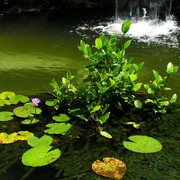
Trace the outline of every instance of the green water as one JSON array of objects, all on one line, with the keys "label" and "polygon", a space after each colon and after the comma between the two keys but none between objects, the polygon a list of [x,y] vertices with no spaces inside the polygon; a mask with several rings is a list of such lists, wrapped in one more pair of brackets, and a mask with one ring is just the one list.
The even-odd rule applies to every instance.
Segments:
[{"label": "green water", "polygon": [[[127,164],[128,171],[124,179],[131,180],[163,180],[175,180],[179,178],[178,164],[179,150],[178,141],[179,108],[177,112],[165,115],[155,121],[144,117],[143,121],[147,122],[143,128],[139,130],[132,128],[128,128],[121,124],[121,120],[105,125],[107,131],[111,133],[115,139],[111,140],[98,136],[90,124],[77,120],[78,122],[74,130],[73,135],[69,139],[65,136],[60,137],[60,143],[55,145],[62,150],[62,157],[56,162],[50,166],[42,168],[34,168],[26,167],[25,172],[20,159],[23,151],[30,147],[25,143],[18,142],[8,145],[0,145],[0,177],[1,180],[20,180],[21,176],[29,174],[27,180],[38,179],[68,179],[66,180],[77,179],[97,180],[103,179],[92,172],[91,165],[94,160],[109,156],[121,159]],[[76,76],[76,82],[78,83],[84,73],[83,68],[87,63],[83,58],[77,47],[82,37],[75,32],[75,27],[82,23],[83,19],[87,20],[87,16],[77,16],[60,14],[61,16],[38,15],[0,19],[0,91],[14,91],[18,93],[29,94],[33,94],[43,93],[51,90],[50,83],[53,78],[60,81],[62,76],[64,76],[67,70],[71,70]],[[152,76],[151,70],[154,69],[165,75],[166,64],[170,61],[180,66],[180,53],[179,48],[171,48],[166,45],[155,45],[137,44],[134,40],[132,45],[127,51],[127,58],[133,57],[136,62],[145,62],[144,68],[140,74],[140,79],[146,81],[150,80]],[[163,149],[161,152],[152,154],[138,154],[123,149],[122,142],[130,134],[142,134],[156,137],[163,145]],[[13,132],[22,129],[18,118],[13,124],[10,122],[1,122],[0,127],[2,132]],[[180,75],[180,71],[169,83],[173,90],[180,96],[180,85],[179,81]],[[29,130],[38,134],[44,130],[47,119],[44,117],[43,121],[37,126],[23,128]],[[88,19],[96,20],[94,16],[89,15]],[[53,178],[55,174],[57,178]]]},{"label": "green water", "polygon": [[[83,38],[81,35],[77,34],[75,30],[78,24],[83,24],[83,21],[95,22],[100,16],[91,15],[89,12],[87,16],[76,15],[79,13],[77,13],[70,15],[68,12],[56,15],[47,15],[45,14],[39,15],[15,17],[0,19],[0,91],[14,91],[18,93],[29,94],[36,94],[49,91],[51,88],[49,84],[54,77],[58,81],[60,81],[62,76],[69,70],[76,76],[76,82],[78,82],[82,76],[83,72],[83,68],[87,63],[83,58],[81,53],[78,49],[79,41]],[[179,48],[172,48],[167,45],[153,45],[139,44],[134,42],[127,52],[127,57],[130,58],[134,57],[135,61],[140,62],[144,61],[145,63],[142,73],[140,75],[140,79],[149,80],[152,76],[151,70],[154,69],[164,74],[167,63],[170,61],[180,66],[180,53]],[[170,81],[170,86],[172,87],[173,91],[180,95],[180,82],[179,84],[180,72]],[[86,36],[92,37],[87,32]]]}]

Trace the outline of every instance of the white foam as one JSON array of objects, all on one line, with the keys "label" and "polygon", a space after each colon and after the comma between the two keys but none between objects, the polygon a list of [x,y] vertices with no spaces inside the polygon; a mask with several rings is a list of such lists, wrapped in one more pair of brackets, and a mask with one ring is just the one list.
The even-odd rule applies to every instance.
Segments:
[{"label": "white foam", "polygon": [[[147,20],[143,19],[136,21],[132,21],[132,24],[129,31],[126,36],[133,38],[131,39],[135,39],[139,42],[144,42],[149,44],[151,43],[162,44],[166,44],[170,46],[177,47],[179,47],[179,41],[177,37],[177,33],[178,34],[180,29],[175,21],[172,17],[165,21],[159,21],[158,23],[152,20]],[[101,32],[111,34],[115,34],[119,35],[122,34],[121,29],[122,23],[125,21],[121,19],[117,19],[109,22],[104,23],[102,22],[100,23],[96,26],[87,26],[82,26],[78,28],[78,32],[82,27],[82,30],[88,30],[96,32]]]}]

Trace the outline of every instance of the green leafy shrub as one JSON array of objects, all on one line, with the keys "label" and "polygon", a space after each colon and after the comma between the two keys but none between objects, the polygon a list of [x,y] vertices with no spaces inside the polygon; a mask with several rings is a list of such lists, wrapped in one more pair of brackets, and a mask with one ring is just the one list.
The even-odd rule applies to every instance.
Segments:
[{"label": "green leafy shrub", "polygon": [[[153,70],[154,80],[146,84],[138,81],[138,74],[144,64],[143,62],[139,64],[135,63],[132,59],[128,59],[125,57],[127,48],[131,45],[131,40],[124,41],[123,37],[129,30],[131,22],[127,20],[123,24],[121,28],[123,34],[120,38],[113,34],[109,36],[102,34],[96,39],[93,45],[86,44],[82,39],[78,48],[89,62],[85,69],[88,70],[88,74],[84,76],[83,81],[80,87],[75,87],[72,82],[74,76],[72,76],[70,72],[67,73],[66,78],[62,78],[62,85],[60,85],[53,79],[51,85],[53,88],[54,93],[53,94],[55,98],[46,102],[46,104],[53,107],[57,110],[59,110],[63,107],[68,110],[66,112],[87,122],[95,122],[99,127],[107,121],[111,116],[111,112],[124,111],[128,109],[134,109],[142,111],[145,109],[153,109],[154,113],[164,113],[169,109],[171,104],[176,102],[177,96],[175,93],[169,101],[167,97],[164,97],[164,91],[172,89],[167,87],[168,79],[176,73],[179,67],[173,65],[171,62],[167,65],[167,76],[161,77],[157,71]],[[147,92],[144,97],[138,96],[142,90]],[[104,131],[100,127],[99,132]]]}]

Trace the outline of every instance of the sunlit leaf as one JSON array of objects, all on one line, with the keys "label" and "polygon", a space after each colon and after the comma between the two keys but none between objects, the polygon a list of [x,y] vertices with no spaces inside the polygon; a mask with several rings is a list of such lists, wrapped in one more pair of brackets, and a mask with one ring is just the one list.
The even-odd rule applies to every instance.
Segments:
[{"label": "sunlit leaf", "polygon": [[13,117],[11,117],[15,114],[14,113],[7,111],[3,111],[5,112],[0,112],[0,121],[9,121],[13,119]]},{"label": "sunlit leaf", "polygon": [[142,108],[142,104],[140,100],[136,100],[134,101],[134,105],[137,109],[141,109]]},{"label": "sunlit leaf", "polygon": [[15,93],[14,92],[6,91],[1,93],[0,94],[0,99],[9,99],[15,96]]},{"label": "sunlit leaf", "polygon": [[97,160],[93,162],[92,167],[93,171],[97,174],[102,176],[105,177],[113,179],[118,180],[122,179],[127,170],[126,165],[120,160],[115,158],[111,158],[107,157],[108,158],[103,158],[103,161]]},{"label": "sunlit leaf", "polygon": [[124,147],[132,151],[140,153],[152,153],[160,151],[162,148],[162,147],[161,143],[157,140],[151,137],[140,135],[134,135],[132,136],[128,137],[129,141],[123,141],[123,143]]},{"label": "sunlit leaf", "polygon": [[57,149],[50,151],[52,148],[51,146],[43,147],[45,146],[40,146],[38,147],[32,148],[24,153],[22,157],[22,163],[27,166],[36,167],[45,166],[55,161],[60,157],[61,153],[62,152],[58,149]]},{"label": "sunlit leaf", "polygon": [[34,136],[34,134],[28,131],[19,131],[17,132],[18,134],[17,139],[20,140],[27,140],[32,137]]},{"label": "sunlit leaf", "polygon": [[34,115],[32,114],[40,114],[41,113],[41,109],[36,107],[21,106],[18,107],[13,110],[13,112],[14,114],[19,117],[24,118],[30,117]]},{"label": "sunlit leaf", "polygon": [[106,122],[110,115],[110,112],[107,112],[102,116],[101,117],[99,120],[100,123],[102,124]]},{"label": "sunlit leaf", "polygon": [[124,21],[122,25],[121,30],[124,34],[128,32],[132,23],[131,21],[127,20],[125,21]]},{"label": "sunlit leaf", "polygon": [[30,119],[32,118],[28,119],[26,119],[22,121],[21,120],[21,124],[26,125],[32,125],[36,124],[40,122],[41,121],[35,118]]},{"label": "sunlit leaf", "polygon": [[97,38],[96,38],[95,42],[95,46],[97,49],[101,49],[102,47],[102,43],[101,39]]},{"label": "sunlit leaf", "polygon": [[18,140],[17,138],[18,134],[17,133],[13,133],[8,135],[7,133],[0,133],[0,144],[8,144],[13,143]]},{"label": "sunlit leaf", "polygon": [[46,127],[50,128],[46,130],[44,130],[45,133],[54,134],[64,134],[70,129],[72,125],[69,123],[49,123],[51,124],[47,124]]},{"label": "sunlit leaf", "polygon": [[32,147],[47,146],[51,146],[49,145],[53,142],[53,138],[51,136],[45,135],[40,138],[34,136],[32,137],[27,141],[30,146]]},{"label": "sunlit leaf", "polygon": [[100,134],[105,137],[111,139],[112,139],[111,133],[110,135],[108,132],[104,131],[100,131]]},{"label": "sunlit leaf", "polygon": [[59,116],[53,116],[52,119],[58,122],[65,122],[70,120],[70,117],[68,115],[64,114],[59,114]]}]

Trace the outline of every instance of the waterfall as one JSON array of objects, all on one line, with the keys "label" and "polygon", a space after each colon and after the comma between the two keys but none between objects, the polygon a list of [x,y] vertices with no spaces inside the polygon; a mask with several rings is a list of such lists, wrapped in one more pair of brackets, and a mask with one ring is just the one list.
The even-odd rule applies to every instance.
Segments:
[{"label": "waterfall", "polygon": [[[124,20],[131,20],[132,24],[126,36],[131,38],[137,42],[141,42],[149,44],[153,43],[158,44],[165,44],[172,47],[179,47],[179,29],[178,24],[175,18],[171,13],[171,8],[173,4],[173,0],[115,0],[115,13],[114,17],[107,22],[101,22],[94,26],[88,25],[88,23],[84,24],[84,26],[79,26],[76,31],[84,36],[86,33],[84,32],[88,30],[99,33],[116,34],[118,35],[122,33],[120,29]],[[80,32],[81,29],[83,33]]]},{"label": "waterfall", "polygon": [[129,18],[138,20],[144,17],[144,9],[146,12],[146,19],[155,20],[161,19],[162,20],[166,20],[170,15],[171,14],[172,0],[115,0],[115,14],[116,18]]}]

